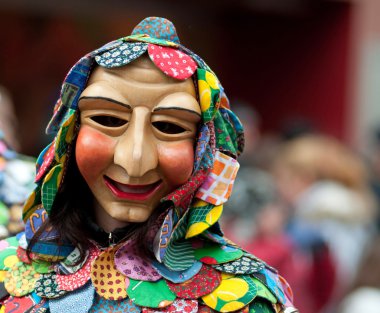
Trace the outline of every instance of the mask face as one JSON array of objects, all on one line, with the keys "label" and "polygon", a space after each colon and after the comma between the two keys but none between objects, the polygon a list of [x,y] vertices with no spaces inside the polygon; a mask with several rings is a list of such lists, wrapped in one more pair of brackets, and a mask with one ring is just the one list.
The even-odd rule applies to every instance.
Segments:
[{"label": "mask face", "polygon": [[115,228],[124,226],[131,222],[142,222],[147,220],[162,198],[187,181],[192,174],[194,158],[194,142],[198,123],[200,119],[200,108],[196,98],[194,85],[191,79],[180,81],[172,79],[156,68],[149,58],[143,56],[124,67],[109,69],[98,66],[93,72],[79,102],[81,126],[76,143],[76,159],[79,169],[95,198],[95,214],[98,224],[107,231],[111,231]]}]

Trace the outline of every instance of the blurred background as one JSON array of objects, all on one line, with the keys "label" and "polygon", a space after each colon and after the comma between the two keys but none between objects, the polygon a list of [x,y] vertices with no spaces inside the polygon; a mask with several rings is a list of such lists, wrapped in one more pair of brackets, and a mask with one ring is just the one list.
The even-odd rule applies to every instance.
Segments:
[{"label": "blurred background", "polygon": [[0,84],[5,88],[0,93],[0,126],[10,149],[34,158],[51,139],[43,133],[67,70],[82,56],[106,42],[129,34],[135,25],[146,16],[163,16],[174,22],[182,42],[203,58],[217,74],[246,128],[246,150],[241,159],[241,168],[233,195],[225,210],[226,233],[237,242],[278,269],[291,283],[300,313],[365,312],[380,312],[380,247],[378,238],[380,183],[380,0],[298,0],[170,1],[74,0],[58,1],[0,0]]}]

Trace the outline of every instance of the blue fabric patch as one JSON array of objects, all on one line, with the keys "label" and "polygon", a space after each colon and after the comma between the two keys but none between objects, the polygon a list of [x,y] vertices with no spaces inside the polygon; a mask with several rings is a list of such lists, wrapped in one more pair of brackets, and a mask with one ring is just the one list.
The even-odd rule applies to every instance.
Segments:
[{"label": "blue fabric patch", "polygon": [[173,271],[168,268],[163,264],[160,263],[156,261],[153,261],[152,265],[157,271],[162,276],[168,280],[174,283],[180,283],[184,282],[188,280],[197,274],[200,270],[202,266],[202,263],[198,261],[195,261],[193,265],[189,268],[185,270],[181,271]]},{"label": "blue fabric patch", "polygon": [[148,17],[141,21],[133,30],[132,35],[144,34],[148,35],[153,38],[156,38],[171,41],[179,44],[179,39],[175,28],[172,22],[164,18],[156,17]]},{"label": "blue fabric patch", "polygon": [[100,66],[108,68],[120,67],[126,65],[131,62],[138,58],[147,51],[148,44],[140,42],[125,42],[120,45],[99,55],[95,56],[95,60]]},{"label": "blue fabric patch", "polygon": [[66,295],[59,298],[49,300],[50,313],[60,313],[64,312],[77,313],[87,313],[92,306],[94,301],[95,289],[91,282],[84,286],[84,287],[68,293]]}]

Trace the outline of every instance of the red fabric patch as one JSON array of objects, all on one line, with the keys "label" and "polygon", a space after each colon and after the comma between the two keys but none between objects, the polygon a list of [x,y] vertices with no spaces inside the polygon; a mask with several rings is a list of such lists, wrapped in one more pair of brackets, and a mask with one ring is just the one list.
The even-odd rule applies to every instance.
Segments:
[{"label": "red fabric patch", "polygon": [[159,69],[160,69],[167,75],[176,79],[184,80],[192,76],[197,68],[197,64],[195,62],[191,57],[177,49],[155,45],[150,43],[148,46],[148,53],[151,59]]},{"label": "red fabric patch", "polygon": [[55,140],[54,142],[49,148],[45,155],[44,155],[42,164],[41,164],[36,175],[35,182],[38,182],[45,173],[47,169],[51,164],[52,161],[54,157],[55,147]]},{"label": "red fabric patch", "polygon": [[16,254],[17,252],[17,256],[21,262],[28,264],[31,264],[32,259],[36,256],[32,253],[30,253],[30,255],[31,259],[28,258],[27,251],[19,246],[17,249]]},{"label": "red fabric patch", "polygon": [[86,262],[81,269],[74,273],[73,274],[63,275],[57,273],[56,278],[57,285],[60,290],[71,291],[75,290],[81,287],[86,284],[86,282],[90,279],[91,265],[93,261],[100,253],[100,249],[92,248]]},{"label": "red fabric patch", "polygon": [[201,269],[198,274],[197,274],[187,281],[182,283],[178,284],[168,281],[166,281],[171,291],[176,294],[179,298],[192,299],[197,299],[205,295],[209,294],[213,291],[220,285],[221,279],[221,273],[209,266],[203,265]]}]

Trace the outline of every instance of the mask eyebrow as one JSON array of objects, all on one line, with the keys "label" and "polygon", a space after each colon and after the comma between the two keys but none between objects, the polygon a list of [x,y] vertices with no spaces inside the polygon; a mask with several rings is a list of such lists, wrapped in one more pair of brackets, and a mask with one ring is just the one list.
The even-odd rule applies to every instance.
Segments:
[{"label": "mask eyebrow", "polygon": [[197,116],[197,117],[201,117],[201,114],[193,110],[181,107],[158,107],[154,109],[153,108],[153,112],[155,112],[171,110],[185,111],[193,114]]},{"label": "mask eyebrow", "polygon": [[94,100],[92,99],[99,100],[103,100],[114,103],[118,105],[120,105],[129,109],[132,110],[132,107],[129,105],[113,99],[111,98],[104,97],[98,96],[84,96],[79,98],[79,102],[81,100],[87,100],[85,99]]}]

